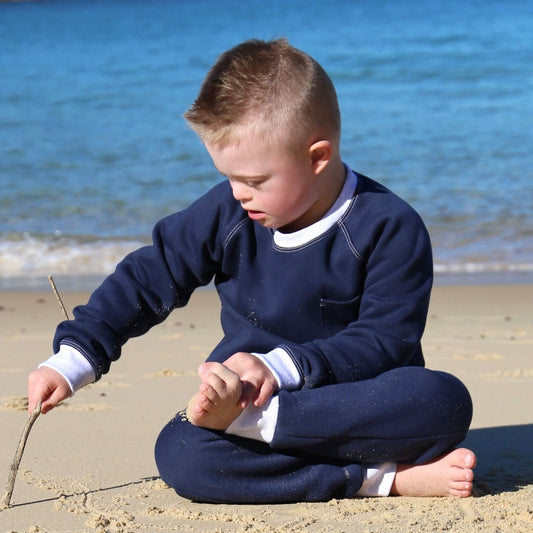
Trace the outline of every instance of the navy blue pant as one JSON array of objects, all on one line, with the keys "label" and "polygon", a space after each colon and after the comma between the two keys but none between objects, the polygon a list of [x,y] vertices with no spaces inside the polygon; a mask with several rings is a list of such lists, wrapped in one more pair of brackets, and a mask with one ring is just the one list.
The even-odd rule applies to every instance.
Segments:
[{"label": "navy blue pant", "polygon": [[469,393],[458,379],[448,374],[419,367],[403,367],[386,372],[371,380],[330,385],[313,389],[306,388],[293,392],[280,391],[278,421],[272,443],[268,444],[194,426],[180,413],[164,427],[156,443],[155,455],[161,478],[182,496],[195,501],[229,503],[266,503],[327,500],[354,496],[363,483],[363,463],[393,461],[406,464],[422,464],[453,448],[465,438],[472,416],[472,405]]}]

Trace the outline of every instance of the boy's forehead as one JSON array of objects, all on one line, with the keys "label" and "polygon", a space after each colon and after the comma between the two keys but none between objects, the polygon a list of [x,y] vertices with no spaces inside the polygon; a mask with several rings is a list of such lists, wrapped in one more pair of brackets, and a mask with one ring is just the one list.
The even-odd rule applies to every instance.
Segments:
[{"label": "boy's forehead", "polygon": [[214,165],[221,173],[235,178],[242,177],[265,176],[268,172],[269,166],[269,160],[271,159],[270,148],[267,143],[262,143],[254,139],[247,139],[236,144],[214,145],[206,144],[206,148],[213,161]]}]

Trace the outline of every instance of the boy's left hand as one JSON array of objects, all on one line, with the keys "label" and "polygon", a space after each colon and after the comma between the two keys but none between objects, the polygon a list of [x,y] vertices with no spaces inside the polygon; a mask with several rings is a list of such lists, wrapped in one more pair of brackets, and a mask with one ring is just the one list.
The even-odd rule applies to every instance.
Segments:
[{"label": "boy's left hand", "polygon": [[243,394],[241,400],[241,407],[245,407],[251,403],[259,408],[262,405],[275,393],[278,388],[277,380],[267,366],[261,360],[250,353],[244,352],[237,352],[228,358],[223,364],[238,375],[241,380],[243,388]]}]

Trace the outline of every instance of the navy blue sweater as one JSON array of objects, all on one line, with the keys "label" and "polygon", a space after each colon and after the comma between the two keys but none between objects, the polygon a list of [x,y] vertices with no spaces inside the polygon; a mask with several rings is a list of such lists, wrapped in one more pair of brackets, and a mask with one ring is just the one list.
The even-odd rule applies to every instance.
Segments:
[{"label": "navy blue sweater", "polygon": [[221,317],[224,337],[208,358],[221,362],[237,351],[265,353],[279,346],[289,353],[300,373],[304,387],[315,387],[330,383],[368,379],[394,367],[424,364],[420,342],[426,319],[432,282],[432,260],[429,236],[418,214],[405,202],[377,182],[359,174],[357,186],[349,208],[334,226],[312,241],[296,248],[281,248],[275,244],[272,231],[249,219],[233,196],[228,180],[218,185],[186,209],[163,219],[154,227],[153,244],[129,254],[92,295],[88,303],[74,309],[75,320],[63,322],[58,327],[54,341],[55,351],[62,342],[76,347],[91,363],[98,379],[120,355],[122,346],[128,339],[142,334],[165,319],[174,308],[184,306],[195,289],[214,280],[222,304]]}]

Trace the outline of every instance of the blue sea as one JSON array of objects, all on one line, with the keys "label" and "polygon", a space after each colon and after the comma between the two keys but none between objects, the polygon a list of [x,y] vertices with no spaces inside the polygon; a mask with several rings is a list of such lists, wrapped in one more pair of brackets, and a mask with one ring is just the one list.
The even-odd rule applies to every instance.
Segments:
[{"label": "blue sea", "polygon": [[54,0],[34,2],[0,2],[0,289],[40,287],[49,273],[75,288],[91,289],[129,251],[149,241],[152,225],[164,215],[183,208],[221,179],[203,147],[181,117],[194,99],[205,73],[221,52],[245,39],[284,37],[319,60],[336,84],[343,118],[342,149],[344,160],[357,170],[375,178],[409,201],[423,216],[432,237],[437,278],[473,283],[489,279],[513,283],[533,279],[533,3],[525,0],[363,0],[359,1],[265,0]]}]

